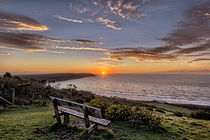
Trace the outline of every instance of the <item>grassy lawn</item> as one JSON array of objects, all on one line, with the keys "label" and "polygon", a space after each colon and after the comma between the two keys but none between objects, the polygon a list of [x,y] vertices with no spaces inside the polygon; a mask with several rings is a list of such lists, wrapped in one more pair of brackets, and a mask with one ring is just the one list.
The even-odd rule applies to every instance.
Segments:
[{"label": "grassy lawn", "polygon": [[[48,105],[44,106],[30,105],[32,106],[20,106],[10,109],[4,110],[0,110],[0,139],[32,139],[34,136],[33,131],[37,128],[41,128],[53,125],[55,122],[55,121],[52,117],[53,112],[52,107]],[[53,136],[48,136],[51,137]]]},{"label": "grassy lawn", "polygon": [[161,108],[168,111],[173,112],[179,112],[188,116],[191,114],[192,110],[185,108],[172,105],[166,104],[157,103],[153,102],[155,103],[146,103],[144,104],[150,105],[157,106],[155,107]]},{"label": "grassy lawn", "polygon": [[[210,121],[199,120],[193,119],[186,117],[177,117],[172,114],[174,113],[166,112],[166,114],[162,114],[164,119],[164,120],[160,128],[153,130],[143,127],[136,128],[124,122],[115,122],[111,123],[109,127],[112,130],[106,129],[101,129],[93,132],[89,137],[89,139],[117,139],[140,140],[155,140],[186,139],[191,139],[204,140],[210,138]],[[32,105],[30,106],[18,106],[14,108],[4,110],[0,110],[0,139],[6,140],[11,139],[58,139],[57,136],[52,133],[49,133],[43,136],[39,136],[33,132],[38,128],[52,127],[55,123],[55,119],[52,118],[53,112],[52,105],[39,106],[37,105]],[[77,131],[78,135],[81,135],[82,131]],[[75,118],[71,118],[71,120],[79,120]],[[111,138],[113,132],[115,136]],[[73,127],[69,127],[69,129],[73,129]]]}]

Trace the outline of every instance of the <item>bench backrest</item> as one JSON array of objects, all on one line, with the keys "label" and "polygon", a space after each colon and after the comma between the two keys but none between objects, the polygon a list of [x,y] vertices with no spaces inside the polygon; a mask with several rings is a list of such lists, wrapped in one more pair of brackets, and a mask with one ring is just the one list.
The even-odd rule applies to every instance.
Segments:
[{"label": "bench backrest", "polygon": [[85,113],[91,116],[99,118],[102,118],[101,109],[95,107],[89,106],[75,102],[63,99],[62,99],[55,97],[50,96],[50,97],[54,104],[59,105],[57,106],[62,106],[75,110],[79,112]]}]

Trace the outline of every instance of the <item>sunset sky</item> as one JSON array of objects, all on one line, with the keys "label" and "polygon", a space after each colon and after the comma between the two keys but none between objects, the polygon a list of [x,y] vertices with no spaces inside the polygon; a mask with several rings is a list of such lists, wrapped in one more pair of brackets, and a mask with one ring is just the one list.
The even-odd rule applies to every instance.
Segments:
[{"label": "sunset sky", "polygon": [[17,73],[43,73],[66,72],[83,72],[100,73],[105,70],[108,73],[126,73],[187,72],[210,72],[210,0],[0,0],[0,73],[8,72]]}]

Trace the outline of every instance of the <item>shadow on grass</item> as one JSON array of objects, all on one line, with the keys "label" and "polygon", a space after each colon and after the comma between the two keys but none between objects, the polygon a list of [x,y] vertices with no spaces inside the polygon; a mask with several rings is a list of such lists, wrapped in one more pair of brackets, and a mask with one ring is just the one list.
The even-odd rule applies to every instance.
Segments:
[{"label": "shadow on grass", "polygon": [[82,129],[76,128],[78,127],[68,125],[66,126],[67,125],[62,125],[54,124],[54,125],[50,127],[40,128],[36,129],[34,132],[35,136],[38,137],[42,137],[48,135],[52,135],[52,134],[54,135],[56,139],[67,139],[78,140],[79,138],[79,133],[83,132],[82,131]]},{"label": "shadow on grass", "polygon": [[84,130],[82,134],[81,132],[80,139],[83,140],[101,140],[99,139],[104,140],[110,140],[115,138],[115,135],[111,129],[105,128],[98,128],[92,131],[92,133],[88,134],[87,134]]},{"label": "shadow on grass", "polygon": [[101,139],[106,140],[114,138],[114,134],[111,129],[105,128],[99,128],[95,130],[90,134],[88,134],[86,133],[84,128],[79,128],[75,126],[69,125],[62,125],[54,124],[54,125],[50,127],[40,128],[35,130],[34,132],[34,136],[41,139],[42,138],[47,136],[52,137],[50,136],[54,135],[54,139],[59,139],[64,140],[68,139],[75,140],[84,140]]},{"label": "shadow on grass", "polygon": [[76,140],[104,140],[108,140],[117,139],[115,140],[122,139],[139,139],[139,138],[148,140],[149,139],[153,140],[160,139],[166,139],[170,140],[178,138],[180,136],[176,136],[170,133],[163,127],[162,126],[151,129],[151,128],[143,126],[134,127],[131,125],[125,122],[113,122],[109,127],[109,128],[100,127],[96,129],[90,134],[86,133],[84,128],[78,128],[77,126],[67,125],[62,125],[60,126],[56,124],[50,127],[49,127],[38,129],[37,128],[35,132],[34,130],[35,137],[37,137],[41,138],[44,136],[49,136],[54,135],[55,139],[59,139],[63,140],[67,139]]}]

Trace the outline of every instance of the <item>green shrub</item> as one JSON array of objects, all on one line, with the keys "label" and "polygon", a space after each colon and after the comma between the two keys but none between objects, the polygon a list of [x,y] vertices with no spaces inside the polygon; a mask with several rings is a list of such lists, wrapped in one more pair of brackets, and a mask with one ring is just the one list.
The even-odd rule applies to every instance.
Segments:
[{"label": "green shrub", "polygon": [[174,112],[174,115],[178,117],[183,117],[183,114],[180,112]]},{"label": "green shrub", "polygon": [[150,111],[143,107],[135,106],[134,108],[133,106],[132,115],[130,117],[129,122],[136,126],[140,125],[138,124],[145,125],[151,127],[155,127],[161,124],[162,118],[156,115],[154,115],[154,113]]},{"label": "green shrub", "polygon": [[105,114],[106,118],[114,121],[116,120],[120,120],[118,119],[120,114],[118,110],[119,110],[119,105],[113,105],[115,104],[111,105],[106,109],[106,110]]},{"label": "green shrub", "polygon": [[148,110],[153,111],[153,107],[147,107]]},{"label": "green shrub", "polygon": [[139,105],[134,105],[117,102],[116,100],[114,101],[110,99],[109,100],[106,98],[98,98],[91,100],[89,105],[103,109],[102,110],[102,114],[105,118],[110,120],[113,121],[126,121],[136,126],[141,125],[143,125],[151,127],[155,127],[161,124],[162,118],[156,115],[151,111],[146,108]]},{"label": "green shrub", "polygon": [[166,113],[165,112],[164,110],[160,108],[156,108],[155,111],[162,113]]},{"label": "green shrub", "polygon": [[105,116],[107,119],[114,120],[125,121],[129,121],[129,118],[131,114],[132,116],[132,111],[131,107],[127,105],[123,105],[119,104],[120,105],[111,104],[113,105],[108,106],[107,110],[106,108]]},{"label": "green shrub", "polygon": [[96,98],[90,101],[90,105],[101,109],[102,113],[102,116],[105,117],[105,114],[106,110],[110,105],[111,104],[107,102],[109,101],[103,100],[100,98]]},{"label": "green shrub", "polygon": [[199,111],[195,111],[191,113],[191,117],[193,118],[206,120],[210,120],[210,113],[206,112],[202,110],[197,110]]}]

